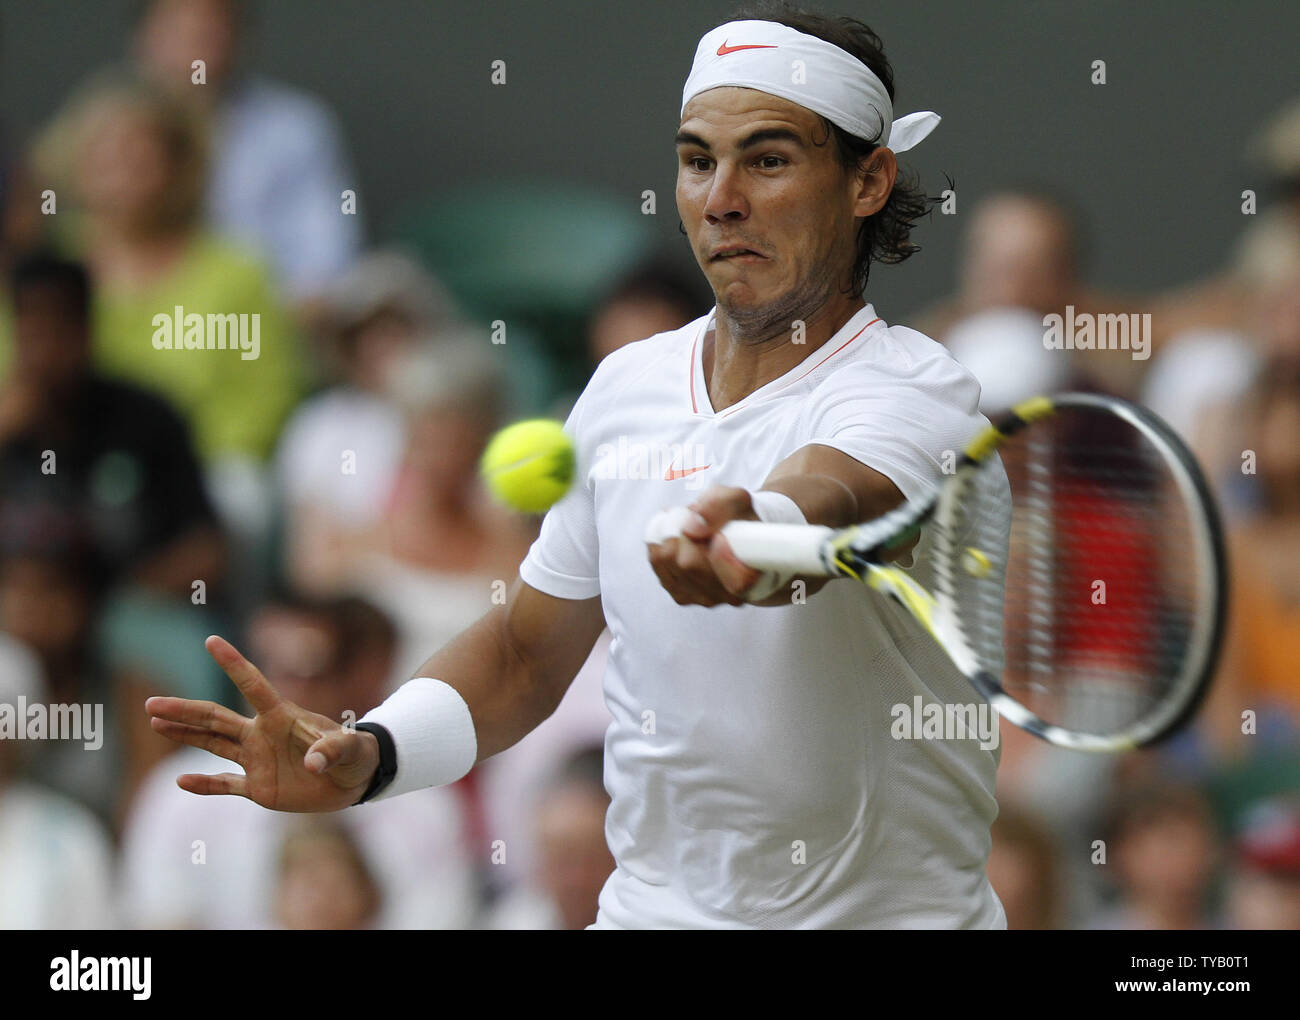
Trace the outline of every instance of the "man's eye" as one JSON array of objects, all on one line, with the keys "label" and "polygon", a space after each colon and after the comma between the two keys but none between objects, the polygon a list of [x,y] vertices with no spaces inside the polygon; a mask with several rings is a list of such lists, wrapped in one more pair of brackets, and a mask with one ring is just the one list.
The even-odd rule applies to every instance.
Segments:
[{"label": "man's eye", "polygon": [[693,157],[688,160],[688,164],[696,171],[703,172],[707,171],[709,161],[704,157]]},{"label": "man's eye", "polygon": [[775,169],[783,165],[787,162],[783,157],[772,155],[762,157],[759,161],[760,165],[765,169]]}]

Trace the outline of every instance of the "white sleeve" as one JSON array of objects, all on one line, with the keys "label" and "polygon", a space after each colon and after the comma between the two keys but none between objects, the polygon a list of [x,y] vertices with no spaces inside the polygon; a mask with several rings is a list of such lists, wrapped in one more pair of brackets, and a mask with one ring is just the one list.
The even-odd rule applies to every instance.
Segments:
[{"label": "white sleeve", "polygon": [[962,451],[970,439],[987,423],[978,410],[980,387],[972,374],[941,350],[914,365],[914,371],[899,379],[882,378],[878,373],[851,368],[835,373],[813,392],[806,420],[806,442],[835,448],[890,478],[909,501],[927,495],[941,479],[944,463]]},{"label": "white sleeve", "polygon": [[533,588],[555,597],[579,600],[600,596],[598,542],[590,464],[589,432],[583,426],[594,377],[571,411],[565,426],[577,449],[576,479],[570,492],[547,512],[539,534],[520,566],[520,578]]}]

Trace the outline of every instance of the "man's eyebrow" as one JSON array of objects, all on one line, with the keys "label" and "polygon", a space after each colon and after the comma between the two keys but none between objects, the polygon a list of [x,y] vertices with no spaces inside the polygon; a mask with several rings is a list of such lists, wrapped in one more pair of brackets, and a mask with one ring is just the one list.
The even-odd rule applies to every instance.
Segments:
[{"label": "man's eyebrow", "polygon": [[[803,138],[793,130],[782,128],[769,128],[753,132],[739,143],[738,148],[742,150],[770,141],[788,141],[803,146],[804,142]],[[694,145],[707,152],[712,151],[710,145],[699,136],[691,132],[679,131],[675,138],[675,146]]]},{"label": "man's eyebrow", "polygon": [[707,142],[699,136],[693,133],[684,131],[679,131],[675,138],[675,146],[689,145],[693,145],[698,147],[705,151],[711,151],[711,148]]}]

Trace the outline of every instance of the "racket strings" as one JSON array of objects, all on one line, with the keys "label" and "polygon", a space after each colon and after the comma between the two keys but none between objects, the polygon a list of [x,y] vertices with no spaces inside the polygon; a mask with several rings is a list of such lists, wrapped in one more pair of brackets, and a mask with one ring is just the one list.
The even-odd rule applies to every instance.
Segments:
[{"label": "racket strings", "polygon": [[[974,473],[970,498],[964,499],[947,553],[961,562],[949,565],[963,627],[977,658],[1002,679],[1003,689],[1048,723],[1098,733],[1121,732],[1162,704],[1187,672],[1188,638],[1202,607],[1196,593],[1194,522],[1164,455],[1138,430],[1109,412],[1070,407],[1008,439],[998,453]],[[969,546],[984,551],[992,566],[982,572],[970,570]],[[1009,486],[1012,510],[1008,516],[1003,498]]]}]

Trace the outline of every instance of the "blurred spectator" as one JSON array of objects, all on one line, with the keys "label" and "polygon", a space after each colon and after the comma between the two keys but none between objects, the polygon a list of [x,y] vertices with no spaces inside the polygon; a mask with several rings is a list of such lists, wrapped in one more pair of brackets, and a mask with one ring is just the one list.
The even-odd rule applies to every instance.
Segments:
[{"label": "blurred spectator", "polygon": [[1082,294],[1082,273],[1079,220],[1060,199],[1042,192],[1027,191],[998,193],[983,199],[972,214],[966,238],[961,269],[958,314],[966,314],[987,307],[1018,307],[1045,314],[1050,312],[1063,313],[1065,305],[1075,302]]},{"label": "blurred spectator", "polygon": [[956,323],[947,335],[946,344],[951,354],[975,376],[981,385],[980,408],[987,416],[1002,411],[1029,397],[1058,392],[1066,388],[1069,377],[1069,352],[1048,349],[1043,342],[1044,330],[1041,315],[1021,308],[992,308],[972,315]]},{"label": "blurred spectator", "polygon": [[[88,810],[66,797],[17,776],[22,757],[33,749],[28,743],[0,738],[0,929],[43,929],[58,930],[109,929],[116,923],[112,908],[112,846],[102,825]],[[18,698],[25,698],[28,704],[48,704],[38,659],[18,641],[0,632],[0,706],[17,713]]]},{"label": "blurred spectator", "polygon": [[[1048,828],[1057,847],[1087,847],[1095,836],[1095,817],[1104,811],[1114,795],[1118,762],[1114,756],[1079,754],[1057,748],[1016,726],[1003,722],[999,728],[1001,751],[997,781],[997,793],[1000,810],[1032,817]],[[1087,854],[1068,854],[1060,860],[1061,913],[1069,919],[1085,916],[1095,909],[1100,892],[1094,866],[1089,863]]]},{"label": "blurred spectator", "polygon": [[916,317],[918,330],[943,341],[954,324],[973,313],[992,308],[1021,308],[1041,315],[1064,312],[1066,304],[1085,305],[1081,277],[1080,227],[1073,213],[1056,197],[1034,189],[996,192],[981,199],[968,216],[960,250],[957,293]]},{"label": "blurred spectator", "polygon": [[121,739],[120,772],[115,775],[115,796],[104,803],[114,805],[113,823],[118,829],[138,787],[159,762],[175,750],[175,744],[155,733],[141,707],[150,696],[171,695],[201,700],[220,700],[228,696],[229,682],[203,648],[207,635],[224,629],[225,618],[187,600],[167,599],[137,588],[112,592],[97,614],[95,657],[109,678],[111,702],[107,707],[115,735]]},{"label": "blurred spectator", "polygon": [[1237,319],[1227,328],[1193,330],[1174,336],[1154,358],[1143,391],[1143,401],[1167,420],[1187,441],[1207,469],[1230,516],[1239,516],[1250,509],[1255,488],[1242,471],[1242,452],[1255,441],[1247,435],[1241,409],[1250,404],[1252,384],[1268,362],[1300,359],[1300,225],[1289,227],[1275,223],[1271,226],[1258,225],[1250,230],[1237,255],[1236,268],[1240,294]]},{"label": "blurred spectator", "polygon": [[1146,784],[1122,791],[1115,797],[1105,839],[1109,870],[1119,890],[1119,901],[1093,918],[1090,928],[1141,930],[1186,930],[1218,927],[1210,908],[1210,891],[1219,852],[1217,829],[1205,798],[1194,788],[1167,782]]},{"label": "blurred spectator", "polygon": [[97,603],[97,591],[87,556],[74,545],[49,545],[9,551],[0,558],[0,631],[18,640],[38,656],[49,695],[56,702],[78,702],[95,692],[98,685],[91,679],[95,669],[91,649],[92,622]]},{"label": "blurred spectator", "polygon": [[287,573],[293,586],[305,592],[327,593],[341,590],[349,543],[358,531],[376,526],[383,514],[395,482],[405,443],[405,428],[400,408],[386,395],[395,364],[429,341],[431,332],[447,328],[456,316],[450,298],[428,274],[406,256],[393,252],[377,252],[367,256],[342,279],[330,298],[325,317],[334,343],[326,353],[337,366],[338,384],[302,403],[283,432],[277,457],[277,476],[286,515]]},{"label": "blurred spectator", "polygon": [[406,445],[383,517],[345,544],[347,585],[390,613],[401,635],[395,682],[411,677],[428,656],[499,603],[536,531],[535,521],[491,503],[478,473],[478,463],[487,440],[500,423],[501,378],[494,359],[481,351],[481,338],[467,334],[463,341],[449,336],[443,344],[424,344],[392,372],[390,393],[406,420]]},{"label": "blurred spectator", "polygon": [[[67,106],[39,146],[38,168],[50,185],[68,185],[59,220],[64,242],[83,254],[96,282],[94,357],[103,371],[157,389],[189,420],[201,458],[210,472],[228,462],[243,465],[259,463],[269,452],[282,422],[301,391],[303,373],[296,344],[259,261],[205,232],[198,224],[206,153],[197,123],[176,101],[137,80],[109,77],[92,83]],[[225,497],[224,486],[213,484],[214,496]]]},{"label": "blurred spectator", "polygon": [[[401,636],[392,687],[414,675],[431,654],[502,602],[536,531],[536,519],[505,510],[489,500],[477,466],[488,438],[500,423],[502,382],[497,361],[482,350],[482,337],[467,331],[462,340],[454,333],[438,343],[424,344],[398,363],[391,375],[390,396],[404,412],[407,441],[383,519],[344,543],[342,573],[348,585],[391,615]],[[451,788],[461,797],[467,820],[467,842],[485,889],[499,877],[492,866],[487,812],[482,786],[491,769],[476,769]]]},{"label": "blurred spectator", "polygon": [[164,401],[140,388],[100,376],[91,366],[91,291],[82,266],[45,256],[31,256],[16,265],[11,280],[16,352],[11,373],[0,385],[0,532],[10,548],[39,546],[60,534],[80,536],[88,545],[99,587],[126,581],[160,593],[189,597],[195,578],[216,585],[224,570],[224,544],[183,422]]},{"label": "blurred spectator", "polygon": [[1269,800],[1257,805],[1247,814],[1233,845],[1233,862],[1228,895],[1228,908],[1231,927],[1238,929],[1300,930],[1300,803],[1293,797]]},{"label": "blurred spectator", "polygon": [[[63,746],[52,746],[43,761],[53,783],[109,812],[167,747],[135,706],[155,690],[158,680],[139,668],[140,655],[106,661],[96,652],[95,630],[118,649],[133,627],[126,606],[146,601],[155,604],[147,620],[134,625],[160,628],[142,639],[154,661],[167,633],[183,633],[207,615],[190,602],[197,583],[202,585],[202,602],[217,595],[225,568],[226,546],[204,487],[184,422],[163,400],[145,390],[100,376],[91,365],[91,291],[85,270],[78,264],[38,254],[18,262],[12,274],[15,344],[14,369],[0,387],[0,552],[6,552],[3,618],[41,652],[59,701],[103,701],[115,736],[121,735],[121,773]],[[189,693],[206,697],[211,691],[200,684]],[[200,664],[196,680],[212,671]]]},{"label": "blurred spectator", "polygon": [[679,328],[708,312],[713,301],[702,298],[695,276],[687,276],[665,264],[653,262],[639,268],[619,282],[594,313],[589,329],[589,351],[594,364],[626,344]]},{"label": "blurred spectator", "polygon": [[358,845],[345,828],[329,816],[308,815],[295,817],[281,849],[278,879],[275,895],[275,920],[279,926],[291,930],[351,930],[372,928],[381,914],[380,889]]},{"label": "blurred spectator", "polygon": [[60,701],[76,701],[103,693],[92,654],[91,623],[97,604],[98,594],[87,557],[74,546],[51,545],[41,549],[7,550],[0,555],[0,631],[15,637],[39,656],[53,696]]},{"label": "blurred spectator", "polygon": [[1162,346],[1167,338],[1196,333],[1214,334],[1241,329],[1244,308],[1249,302],[1258,273],[1248,265],[1250,252],[1264,250],[1280,239],[1293,246],[1300,238],[1300,100],[1294,100],[1264,124],[1246,146],[1247,156],[1261,180],[1262,187],[1251,187],[1258,211],[1243,209],[1247,224],[1229,269],[1154,297],[1151,302],[1157,346]]},{"label": "blurred spectator", "polygon": [[[31,199],[33,195],[26,167],[11,144],[4,122],[0,119],[0,272],[7,277],[18,252],[34,249],[38,246],[41,230],[39,202]],[[0,367],[7,361],[6,338],[0,328]]]},{"label": "blurred spectator", "polygon": [[544,788],[537,802],[534,817],[538,849],[537,865],[530,881],[504,898],[491,912],[487,926],[496,929],[582,929],[595,922],[600,891],[615,865],[606,843],[604,827],[609,798],[603,783],[603,748],[597,745],[574,754]]},{"label": "blurred spectator", "polygon": [[[358,191],[358,181],[348,159],[338,121],[322,101],[306,93],[239,68],[239,52],[249,31],[250,11],[245,0],[147,0],[136,29],[134,45],[138,67],[148,77],[201,109],[211,122],[212,162],[207,184],[206,208],[210,224],[218,231],[251,246],[273,265],[285,295],[309,320],[334,279],[356,256],[362,239],[358,215],[343,213],[343,191]],[[206,83],[195,84],[194,61],[203,60]]]},{"label": "blurred spectator", "polygon": [[[1229,635],[1221,668],[1210,698],[1206,719],[1222,756],[1242,756],[1275,723],[1282,727],[1275,737],[1293,746],[1300,731],[1300,576],[1295,564],[1300,563],[1300,442],[1300,351],[1291,357],[1274,359],[1260,374],[1256,387],[1235,411],[1245,426],[1247,449],[1255,458],[1258,509],[1231,533],[1233,580]],[[1257,721],[1253,733],[1243,733],[1243,711],[1253,710]]]},{"label": "blurred spectator", "polygon": [[[177,788],[175,779],[185,772],[238,771],[238,765],[193,748],[184,748],[162,761],[141,788],[123,837],[123,910],[130,923],[141,927],[262,928],[274,925],[281,850],[294,816],[267,811],[240,797],[196,797]],[[316,600],[288,597],[267,606],[251,620],[247,652],[274,687],[286,697],[336,721],[359,718],[383,697],[392,666],[395,636],[391,622],[374,608],[355,598]],[[452,928],[465,926],[477,909],[476,890],[464,851],[463,824],[456,793],[437,787],[337,815],[360,849],[380,891],[381,911],[375,926],[389,928]]]},{"label": "blurred spectator", "polygon": [[601,745],[612,718],[604,700],[603,681],[611,635],[604,630],[553,714],[516,744],[494,756],[481,766],[485,820],[490,843],[501,838],[508,849],[505,859],[494,868],[494,877],[506,885],[528,878],[537,868],[537,831],[533,814],[545,781],[562,769],[565,762],[584,748]]},{"label": "blurred spectator", "polygon": [[[1117,298],[1094,291],[1084,280],[1082,227],[1078,215],[1059,197],[1041,189],[1028,188],[996,192],[981,199],[969,215],[959,252],[958,293],[916,316],[917,329],[946,344],[961,321],[991,310],[1020,309],[1034,314],[1039,325],[1039,342],[1042,346],[1044,316],[1051,314],[1068,316],[1067,305],[1077,312],[1138,311],[1136,307],[1120,308]],[[1146,362],[1133,360],[1130,351],[1095,350],[1050,352],[1066,366],[1048,373],[1088,379],[1090,386],[1122,394],[1132,391]],[[972,334],[963,339],[966,356],[972,357]],[[1041,364],[1030,376],[1046,370]]]},{"label": "blurred spectator", "polygon": [[989,879],[1006,913],[1009,930],[1053,930],[1063,927],[1065,919],[1060,900],[1061,875],[1058,864],[1059,850],[1050,830],[1030,813],[1001,807],[991,830],[992,847],[987,866]]}]

